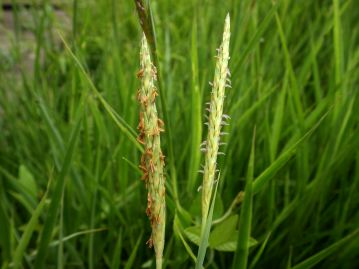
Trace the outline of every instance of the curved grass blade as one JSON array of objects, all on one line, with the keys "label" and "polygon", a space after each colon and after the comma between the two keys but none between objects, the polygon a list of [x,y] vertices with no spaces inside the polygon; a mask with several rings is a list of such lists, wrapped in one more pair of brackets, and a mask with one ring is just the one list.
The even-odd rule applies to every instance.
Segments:
[{"label": "curved grass blade", "polygon": [[65,242],[72,239],[80,236],[83,235],[95,233],[107,230],[107,228],[97,228],[95,229],[91,229],[77,232],[64,237],[60,240],[53,241],[53,242],[48,245],[51,247],[53,247]]},{"label": "curved grass blade", "polygon": [[13,258],[13,269],[17,269],[21,267],[21,262],[32,235],[38,223],[39,218],[46,204],[48,191],[51,185],[51,180],[50,178],[47,189],[44,195],[34,211],[27,225],[26,226],[24,233],[22,235],[18,245],[15,250]]},{"label": "curved grass blade", "polygon": [[196,262],[196,257],[193,253],[191,248],[185,239],[183,235],[183,228],[179,218],[176,212],[174,219],[173,226],[174,233],[179,237],[185,248],[185,249],[194,262]]},{"label": "curved grass blade", "polygon": [[282,154],[265,170],[254,180],[253,185],[253,194],[255,194],[260,191],[261,188],[268,182],[269,182],[278,170],[284,166],[296,152],[297,149],[302,142],[314,132],[326,117],[327,116],[329,112],[326,112],[313,127],[298,140],[288,149]]},{"label": "curved grass blade", "polygon": [[60,32],[58,32],[59,35],[65,47],[85,78],[89,85],[91,89],[99,99],[101,103],[107,112],[121,130],[138,149],[142,152],[143,152],[143,148],[136,138],[136,133],[128,123],[119,115],[116,112],[111,106],[103,97],[99,92],[91,79],[85,70],[85,69],[79,60],[73,52],[69,46]]}]

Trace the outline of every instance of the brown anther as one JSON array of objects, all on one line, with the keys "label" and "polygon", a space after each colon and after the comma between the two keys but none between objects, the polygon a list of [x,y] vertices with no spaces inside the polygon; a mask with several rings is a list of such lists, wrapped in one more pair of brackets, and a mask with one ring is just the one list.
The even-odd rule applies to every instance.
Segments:
[{"label": "brown anther", "polygon": [[161,223],[160,222],[160,217],[158,214],[155,218],[156,225],[157,224]]},{"label": "brown anther", "polygon": [[160,128],[164,127],[164,123],[159,117],[158,120],[157,120],[159,128]]},{"label": "brown anther", "polygon": [[144,69],[140,69],[137,73],[136,75],[138,79],[143,78],[144,74]]},{"label": "brown anther", "polygon": [[148,192],[147,204],[146,213],[149,218],[151,215],[152,200],[150,195]]},{"label": "brown anther", "polygon": [[156,88],[154,88],[152,93],[151,94],[151,102],[153,103],[158,95]]},{"label": "brown anther", "polygon": [[[145,181],[146,182],[147,182],[149,174],[148,176],[148,172],[144,172],[144,173],[141,178],[141,180]],[[147,188],[147,185],[146,186]]]},{"label": "brown anther", "polygon": [[154,80],[157,80],[157,70],[155,66],[153,64],[152,67],[152,75]]},{"label": "brown anther", "polygon": [[151,208],[148,206],[146,209],[146,215],[149,217],[151,214]]},{"label": "brown anther", "polygon": [[141,132],[143,131],[145,127],[144,126],[144,121],[143,114],[144,113],[140,112],[139,117],[139,123],[137,129],[141,131]]},{"label": "brown anther", "polygon": [[149,247],[150,248],[154,247],[153,246],[153,241],[152,236],[151,236],[146,243]]},{"label": "brown anther", "polygon": [[165,191],[166,193],[165,186],[161,192],[161,196],[164,197],[165,197]]},{"label": "brown anther", "polygon": [[139,168],[143,173],[147,173],[147,169],[142,163],[141,165],[140,163]]},{"label": "brown anther", "polygon": [[160,161],[163,163],[165,159],[165,154],[164,156],[162,152],[160,152]]},{"label": "brown anther", "polygon": [[148,171],[144,161],[141,156],[141,165],[140,163],[139,168],[143,173],[143,174],[141,178],[141,180],[143,180],[147,182],[148,178],[149,174],[148,176]]},{"label": "brown anther", "polygon": [[159,135],[159,131],[158,128],[154,128],[149,134],[149,135],[154,136],[155,136]]},{"label": "brown anther", "polygon": [[164,130],[163,129],[158,127],[157,125],[152,131],[152,132],[149,133],[149,135],[154,136],[156,136],[160,134],[160,132],[164,132]]},{"label": "brown anther", "polygon": [[139,143],[144,145],[145,144],[144,139],[144,133],[140,133],[138,137],[137,136],[137,140]]},{"label": "brown anther", "polygon": [[143,167],[144,166],[146,165],[146,155],[144,154],[141,156],[140,163]]},{"label": "brown anther", "polygon": [[152,215],[151,214],[150,220],[151,226],[157,225],[158,224],[156,220],[156,217]]},{"label": "brown anther", "polygon": [[139,101],[146,109],[148,105],[148,97],[146,96],[141,96],[140,100]]},{"label": "brown anther", "polygon": [[151,148],[147,148],[144,154],[145,155],[150,157],[150,159],[153,155],[153,152]]},{"label": "brown anther", "polygon": [[139,88],[137,91],[136,97],[139,102],[140,102],[141,98],[141,92]]},{"label": "brown anther", "polygon": [[149,166],[151,173],[154,173],[155,168],[154,167],[153,160],[151,160],[153,159],[149,160]]}]

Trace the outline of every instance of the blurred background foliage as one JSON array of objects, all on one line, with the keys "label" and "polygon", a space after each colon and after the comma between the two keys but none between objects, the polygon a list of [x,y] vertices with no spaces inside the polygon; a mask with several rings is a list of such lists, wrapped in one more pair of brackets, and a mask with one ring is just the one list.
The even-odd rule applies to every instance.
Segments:
[{"label": "blurred background foliage", "polygon": [[[255,191],[251,233],[253,245],[249,255],[249,268],[358,268],[359,184],[359,102],[358,95],[359,73],[359,11],[357,0],[279,1],[234,0],[222,1],[197,0],[152,0],[151,4],[157,41],[163,97],[166,104],[158,103],[161,114],[167,113],[166,131],[171,130],[171,135],[164,135],[162,140],[167,162],[167,219],[165,261],[166,268],[193,268],[191,255],[197,253],[195,226],[199,224],[201,174],[197,173],[203,160],[198,147],[206,133],[204,104],[210,100],[210,87],[207,82],[213,78],[216,49],[219,45],[226,13],[231,15],[231,58],[232,88],[227,93],[225,112],[231,116],[230,125],[225,127],[227,144],[223,150],[226,155],[219,158],[220,178],[214,218],[218,220],[227,212],[230,216],[213,227],[212,243],[205,262],[207,268],[230,268],[232,261],[241,205],[236,201],[244,187],[254,125],[257,129],[254,178],[262,180]],[[116,0],[30,1],[1,1],[0,20],[0,259],[1,268],[9,268],[21,261],[23,268],[154,268],[153,253],[145,244],[150,235],[150,226],[145,213],[147,198],[138,167],[140,152],[134,141],[138,120],[138,105],[135,98],[139,82],[136,77],[139,66],[139,53],[141,30],[133,1]]]}]

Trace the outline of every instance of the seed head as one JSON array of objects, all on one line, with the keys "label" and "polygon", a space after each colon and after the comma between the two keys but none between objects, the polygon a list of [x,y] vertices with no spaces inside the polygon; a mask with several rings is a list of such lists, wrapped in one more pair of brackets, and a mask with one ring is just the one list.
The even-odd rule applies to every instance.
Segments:
[{"label": "seed head", "polygon": [[154,247],[156,255],[156,269],[162,268],[162,260],[165,236],[165,190],[164,163],[164,156],[162,153],[160,143],[160,133],[164,131],[164,124],[162,120],[158,118],[158,115],[155,101],[158,94],[155,84],[156,76],[156,68],[152,63],[148,46],[145,36],[143,34],[140,59],[141,68],[137,75],[141,82],[141,86],[137,94],[137,98],[140,104],[140,118],[138,127],[139,131],[138,141],[144,144],[144,152],[141,158],[140,168],[144,174],[142,178],[145,182],[148,192],[146,213],[148,216],[151,224],[152,234],[147,244]]},{"label": "seed head", "polygon": [[224,153],[218,151],[220,144],[220,136],[224,134],[221,130],[222,126],[228,124],[223,120],[230,117],[223,115],[223,106],[225,95],[225,88],[229,86],[230,82],[227,78],[230,73],[228,68],[229,54],[230,28],[230,19],[228,14],[225,21],[222,44],[217,50],[216,60],[216,66],[212,89],[211,96],[211,101],[208,110],[209,113],[208,118],[208,133],[207,138],[204,151],[205,153],[205,157],[204,172],[202,188],[202,219],[203,224],[207,218],[216,172],[217,156]]}]

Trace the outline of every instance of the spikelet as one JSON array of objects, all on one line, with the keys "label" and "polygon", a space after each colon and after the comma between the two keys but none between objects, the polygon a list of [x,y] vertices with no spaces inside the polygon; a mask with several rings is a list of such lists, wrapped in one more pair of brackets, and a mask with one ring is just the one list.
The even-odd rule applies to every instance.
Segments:
[{"label": "spikelet", "polygon": [[223,154],[219,152],[220,140],[222,126],[227,124],[228,115],[223,116],[223,106],[225,95],[225,88],[230,86],[230,81],[228,77],[230,75],[228,67],[229,55],[230,27],[230,19],[228,14],[225,20],[224,30],[222,43],[220,47],[217,51],[218,53],[216,57],[217,59],[214,80],[210,85],[212,86],[211,99],[207,111],[209,111],[208,120],[208,133],[206,142],[203,143],[202,151],[205,152],[205,162],[203,172],[204,174],[202,188],[202,223],[205,223],[207,218],[208,214],[216,172],[217,159],[217,155]]},{"label": "spikelet", "polygon": [[165,179],[163,171],[164,169],[164,156],[162,153],[160,145],[160,134],[163,130],[163,122],[158,117],[155,101],[157,95],[157,91],[154,83],[156,79],[156,68],[152,63],[146,38],[143,34],[140,59],[141,63],[141,68],[137,75],[141,82],[141,86],[137,94],[137,98],[140,104],[140,116],[138,128],[140,133],[137,140],[144,145],[144,153],[141,158],[140,168],[143,173],[142,179],[144,180],[148,190],[146,215],[148,215],[151,224],[152,234],[148,242],[149,246],[154,247],[156,256],[156,268],[159,269],[162,267],[162,260],[165,237]]}]

